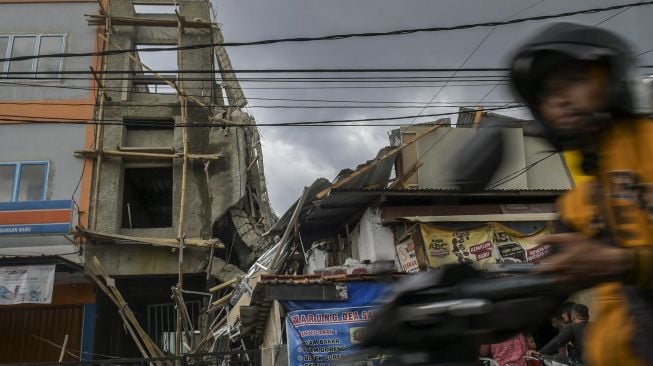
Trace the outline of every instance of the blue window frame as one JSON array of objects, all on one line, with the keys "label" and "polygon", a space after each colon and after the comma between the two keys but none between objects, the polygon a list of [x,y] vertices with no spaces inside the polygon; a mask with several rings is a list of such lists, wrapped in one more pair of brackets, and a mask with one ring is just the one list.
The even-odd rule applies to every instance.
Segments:
[{"label": "blue window frame", "polygon": [[0,202],[35,201],[44,200],[46,191],[49,163],[44,161],[29,161],[27,162],[6,162],[0,163]]},{"label": "blue window frame", "polygon": [[[0,34],[0,58],[8,59],[23,56],[39,56],[49,54],[56,54],[65,52],[66,42],[66,34]],[[61,71],[63,67],[63,57],[49,57],[47,58],[34,58],[25,60],[0,62],[0,77],[6,77],[8,72],[16,78],[29,79],[35,78],[58,79],[61,77]],[[18,74],[11,74],[13,72]]]}]

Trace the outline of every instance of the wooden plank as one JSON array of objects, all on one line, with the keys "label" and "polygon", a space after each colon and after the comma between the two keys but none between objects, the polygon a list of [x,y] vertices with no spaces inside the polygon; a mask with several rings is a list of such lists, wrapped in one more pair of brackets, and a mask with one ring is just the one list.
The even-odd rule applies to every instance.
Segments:
[{"label": "wooden plank", "polygon": [[92,262],[95,267],[106,283],[106,285],[109,289],[117,302],[116,304],[127,319],[132,325],[135,332],[142,341],[144,346],[152,357],[165,357],[164,353],[163,353],[144,330],[138,321],[127,303],[122,296],[122,295],[115,285],[115,280],[108,275],[98,258],[94,256]]},{"label": "wooden plank", "polygon": [[[109,16],[110,20],[113,26],[132,26],[155,27],[178,27],[178,20],[166,19],[158,19],[139,17],[127,17]],[[211,22],[183,20],[183,27],[188,28],[202,28],[204,29],[217,28],[217,24]],[[99,14],[84,14],[87,18],[88,23],[92,25],[103,25],[107,16]]]},{"label": "wooden plank", "polygon": [[[123,241],[158,246],[178,248],[179,246],[177,239],[163,238],[136,237],[123,235],[102,233],[88,230],[84,230],[81,232],[91,239],[104,238],[119,241]],[[201,239],[185,239],[185,246],[202,247],[207,247],[213,243],[215,244],[216,248],[224,248],[224,244],[214,239],[209,240]],[[122,244],[117,242],[114,244]]]},{"label": "wooden plank", "polygon": [[231,280],[218,285],[211,288],[209,290],[210,293],[214,293],[226,287],[231,286],[237,283],[239,279],[237,278],[235,278]]},{"label": "wooden plank", "polygon": [[[140,59],[131,53],[127,53],[128,58],[137,63],[141,67],[147,71],[152,73],[165,82],[169,86],[173,88],[177,91],[180,96],[183,96],[184,99],[191,100],[199,105],[203,107],[208,107],[208,105],[195,97],[186,95],[181,92],[180,91],[176,84],[172,83],[167,80],[159,73],[155,71],[140,61]],[[125,50],[113,42],[110,43],[113,47],[119,50]],[[103,39],[107,42],[109,42],[107,38],[102,35],[97,35]]]},{"label": "wooden plank", "polygon": [[86,270],[89,274],[100,290],[104,292],[107,297],[118,307],[118,313],[122,320],[125,327],[135,343],[141,354],[145,358],[152,357],[147,352],[143,346],[141,341],[136,334],[132,328],[131,324],[125,317],[121,309],[118,305],[118,301],[115,297],[112,292],[103,282],[99,280],[100,275],[98,271],[91,263],[87,263]]},{"label": "wooden plank", "polygon": [[233,293],[233,291],[212,303],[212,307],[216,307],[225,303],[232,297]]},{"label": "wooden plank", "polygon": [[[123,150],[103,150],[102,154],[107,157],[123,157],[127,158],[131,157],[137,159],[183,159],[183,153],[160,153],[137,151],[127,151]],[[188,154],[188,159],[195,160],[218,160],[224,157],[220,154]],[[97,157],[99,153],[99,150],[88,149],[75,151],[76,155],[84,157]]]},{"label": "wooden plank", "polygon": [[63,362],[64,357],[66,353],[66,351],[68,344],[69,336],[67,333],[64,338],[64,341],[62,346],[60,355],[58,361],[59,363]]},{"label": "wooden plank", "polygon": [[395,181],[390,187],[390,189],[394,189],[398,186],[400,185],[403,187],[411,177],[415,174],[416,174],[423,164],[421,161],[417,160],[415,162],[408,171],[404,172],[404,175]]}]

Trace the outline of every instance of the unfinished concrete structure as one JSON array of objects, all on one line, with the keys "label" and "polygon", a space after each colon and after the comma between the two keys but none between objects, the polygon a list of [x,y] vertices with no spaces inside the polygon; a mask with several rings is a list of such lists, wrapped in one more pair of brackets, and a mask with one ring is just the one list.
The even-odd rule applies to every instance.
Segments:
[{"label": "unfinished concrete structure", "polygon": [[[224,48],[215,44],[223,42],[221,32],[212,19],[211,6],[207,0],[151,1],[135,4],[130,0],[110,0],[102,5],[99,14],[88,15],[89,24],[106,28],[101,38],[106,52],[101,69],[93,72],[101,87],[96,108],[96,120],[103,122],[96,127],[93,148],[78,152],[78,157],[94,161],[89,226],[79,230],[87,239],[86,262],[91,263],[97,258],[108,274],[119,279],[120,289],[150,336],[164,352],[177,352],[181,344],[171,342],[171,335],[179,330],[178,316],[169,314],[171,286],[205,292],[207,288],[239,276],[270,244],[262,236],[275,221],[267,196],[258,131],[253,118],[243,111],[247,104]],[[99,304],[97,329],[96,352],[115,355],[129,355],[139,353],[128,337],[121,336],[122,326],[113,304],[105,301],[106,305]],[[206,328],[207,320],[199,317],[211,303],[197,294],[184,297],[192,318]],[[167,313],[158,318],[164,308]]]}]

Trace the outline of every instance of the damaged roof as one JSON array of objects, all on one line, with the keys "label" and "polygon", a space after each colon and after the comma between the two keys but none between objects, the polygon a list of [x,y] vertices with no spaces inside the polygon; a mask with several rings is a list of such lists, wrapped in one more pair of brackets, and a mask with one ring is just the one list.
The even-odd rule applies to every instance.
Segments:
[{"label": "damaged roof", "polygon": [[247,336],[262,337],[266,321],[270,313],[271,303],[275,300],[314,301],[347,301],[348,297],[347,282],[362,281],[371,281],[392,278],[403,275],[402,273],[390,275],[384,274],[373,274],[328,275],[285,275],[263,274],[252,293],[252,298],[249,306],[243,306],[239,307],[241,324],[241,334]]},{"label": "damaged roof", "polygon": [[477,124],[480,127],[492,127],[515,128],[522,128],[524,131],[524,136],[535,136],[539,137],[543,136],[544,132],[537,121],[521,119],[486,111],[463,107],[459,109],[458,119],[456,125],[457,128],[470,128],[474,127],[474,122],[477,112],[481,113],[480,119]]}]

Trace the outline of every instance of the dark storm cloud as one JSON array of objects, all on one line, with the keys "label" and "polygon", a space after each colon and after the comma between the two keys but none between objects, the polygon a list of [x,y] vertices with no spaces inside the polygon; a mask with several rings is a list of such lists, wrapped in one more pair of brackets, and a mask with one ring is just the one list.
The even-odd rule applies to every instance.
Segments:
[{"label": "dark storm cloud", "polygon": [[[338,33],[377,31],[502,20],[524,9],[519,17],[556,13],[588,8],[615,5],[611,0],[587,0],[570,2],[559,0],[437,0],[402,1],[378,0],[293,0],[213,0],[227,41],[243,41],[294,36],[314,36]],[[477,28],[468,30],[400,36],[247,47],[233,47],[228,49],[234,68],[412,68],[418,67],[458,68],[492,28]],[[303,187],[319,177],[333,178],[342,168],[351,168],[373,157],[380,148],[388,144],[387,132],[393,128],[373,127],[356,127],[297,128],[263,127],[262,133],[266,171],[272,204],[277,212],[283,212],[299,194]],[[276,101],[260,101],[253,98],[332,99],[380,101],[429,101],[439,89],[435,87],[367,89],[304,89],[286,90],[254,89],[264,87],[325,87],[327,83],[264,83],[242,82],[252,106],[319,104]],[[421,109],[251,109],[259,123],[382,117],[417,114]],[[510,51],[526,37],[542,26],[544,22],[531,22],[496,28],[469,60],[464,67],[502,67]],[[648,38],[653,7],[642,7],[627,11],[601,25],[620,33],[634,43],[636,52],[653,48]],[[478,101],[494,87],[490,85],[483,87],[448,87],[438,94],[436,102]],[[617,12],[579,16],[566,20],[595,25]],[[500,87],[485,98],[485,102],[509,101],[513,99],[506,87]],[[454,112],[452,108],[428,108],[423,113]],[[507,114],[527,116],[524,111],[512,111]],[[435,118],[422,118],[415,122],[423,122]],[[366,84],[386,86],[391,84]]]}]

